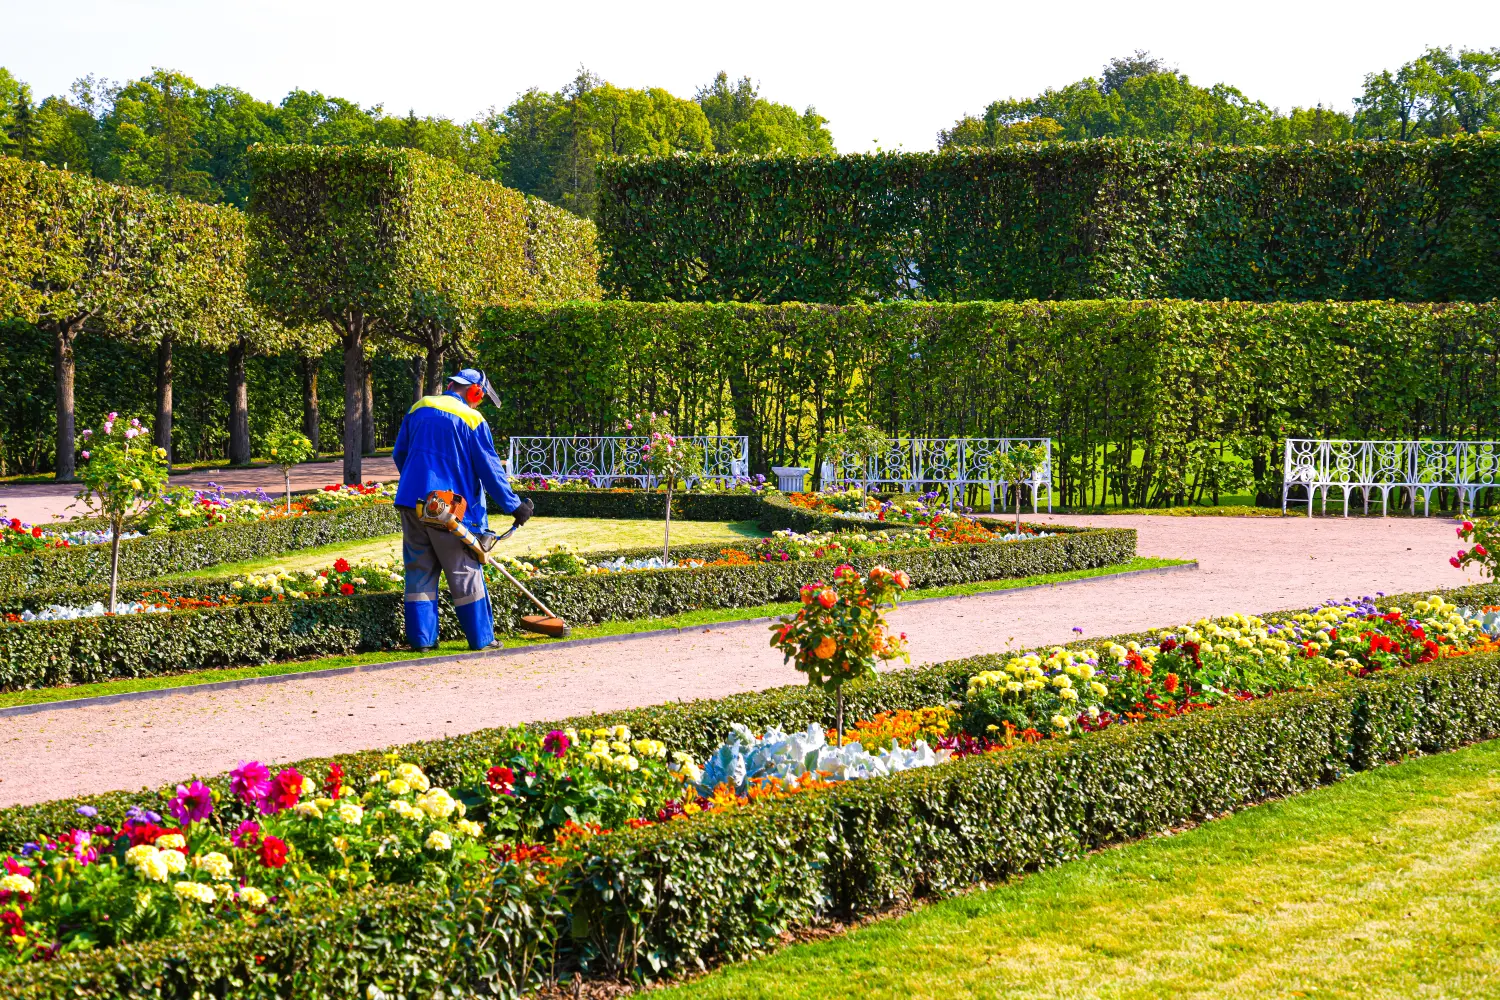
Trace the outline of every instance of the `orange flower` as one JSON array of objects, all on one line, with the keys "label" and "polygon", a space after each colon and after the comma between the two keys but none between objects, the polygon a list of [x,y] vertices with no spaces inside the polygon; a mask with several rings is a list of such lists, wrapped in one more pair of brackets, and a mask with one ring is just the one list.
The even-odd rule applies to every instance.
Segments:
[{"label": "orange flower", "polygon": [[832,636],[824,636],[814,649],[815,656],[821,659],[828,659],[833,656],[837,648],[837,644]]}]

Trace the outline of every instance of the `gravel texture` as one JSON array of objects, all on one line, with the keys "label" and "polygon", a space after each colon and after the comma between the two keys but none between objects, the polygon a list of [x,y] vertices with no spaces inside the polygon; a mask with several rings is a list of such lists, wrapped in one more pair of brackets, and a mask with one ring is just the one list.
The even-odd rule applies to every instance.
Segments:
[{"label": "gravel texture", "polygon": [[[187,776],[223,772],[242,760],[285,761],[452,735],[491,726],[683,699],[712,697],[801,680],[770,648],[763,627],[741,626],[527,653],[210,692],[186,692],[148,701],[48,711],[0,719],[0,804],[37,801],[74,794],[152,786]],[[1390,593],[1478,582],[1476,575],[1453,570],[1445,560],[1457,547],[1452,521],[1442,519],[1058,517],[1053,522],[1137,528],[1141,555],[1199,559],[1200,570],[985,595],[909,606],[896,612],[896,623],[909,634],[915,664],[1072,639],[1075,625],[1087,636],[1102,636],[1235,611],[1260,612],[1382,591]]]},{"label": "gravel texture", "polygon": [[[0,485],[0,508],[8,518],[18,518],[28,523],[48,524],[55,518],[70,518],[88,515],[88,510],[75,500],[80,486],[76,484],[41,483],[28,485]],[[215,482],[227,492],[261,488],[274,495],[282,494],[285,484],[279,467],[264,467],[223,469],[215,472],[199,471],[170,475],[170,487],[203,488]],[[321,487],[342,481],[342,465],[340,461],[305,463],[292,469],[291,484],[294,491]],[[364,458],[361,469],[366,481],[383,482],[397,478],[394,464],[388,456]]]}]

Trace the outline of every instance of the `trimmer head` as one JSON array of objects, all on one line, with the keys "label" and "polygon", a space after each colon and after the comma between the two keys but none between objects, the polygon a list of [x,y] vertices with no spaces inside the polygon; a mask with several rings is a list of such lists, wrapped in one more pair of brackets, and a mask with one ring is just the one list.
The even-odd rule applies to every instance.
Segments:
[{"label": "trimmer head", "polygon": [[570,627],[561,619],[553,616],[533,615],[520,618],[520,627],[524,630],[556,638],[564,638],[570,634]]}]

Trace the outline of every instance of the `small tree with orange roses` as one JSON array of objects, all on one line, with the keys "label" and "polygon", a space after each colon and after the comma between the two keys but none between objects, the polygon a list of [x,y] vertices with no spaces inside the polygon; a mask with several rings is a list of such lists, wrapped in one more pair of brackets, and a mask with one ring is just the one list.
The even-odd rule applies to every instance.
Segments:
[{"label": "small tree with orange roses", "polygon": [[876,673],[876,661],[909,660],[905,633],[893,634],[885,620],[884,607],[894,607],[910,582],[906,573],[877,565],[865,576],[846,563],[834,569],[832,584],[818,581],[800,588],[802,608],[794,615],[780,619],[773,629],[771,644],[808,677],[810,683],[836,695],[836,745],[842,744],[843,718],[843,683]]}]

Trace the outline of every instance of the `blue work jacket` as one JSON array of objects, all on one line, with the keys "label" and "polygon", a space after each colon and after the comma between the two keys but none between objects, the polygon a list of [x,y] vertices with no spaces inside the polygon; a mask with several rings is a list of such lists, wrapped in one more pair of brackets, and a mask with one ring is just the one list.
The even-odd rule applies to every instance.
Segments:
[{"label": "blue work jacket", "polygon": [[468,505],[464,523],[477,533],[487,529],[486,490],[494,495],[502,512],[511,513],[520,505],[520,500],[511,488],[495,448],[490,429],[481,414],[453,393],[422,397],[411,408],[400,426],[392,456],[400,477],[394,502],[398,506],[418,508],[432,490],[450,490],[464,497]]}]

